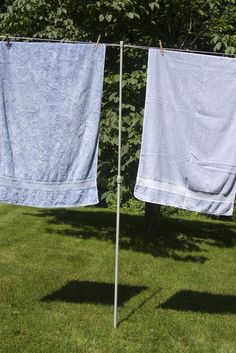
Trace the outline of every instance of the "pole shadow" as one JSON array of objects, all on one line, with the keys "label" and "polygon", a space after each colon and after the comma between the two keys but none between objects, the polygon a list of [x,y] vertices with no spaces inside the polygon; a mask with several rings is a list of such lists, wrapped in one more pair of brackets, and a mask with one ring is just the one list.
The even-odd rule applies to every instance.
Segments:
[{"label": "pole shadow", "polygon": [[161,291],[161,288],[156,291],[152,293],[138,305],[123,318],[118,322],[118,326],[122,324],[123,322],[128,320],[131,317],[140,309],[153,298],[155,297],[157,293]]}]

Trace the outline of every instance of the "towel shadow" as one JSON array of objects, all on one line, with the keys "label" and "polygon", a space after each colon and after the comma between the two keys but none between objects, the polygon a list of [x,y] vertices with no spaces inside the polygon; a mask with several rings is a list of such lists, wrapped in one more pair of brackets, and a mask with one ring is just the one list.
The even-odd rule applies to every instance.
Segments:
[{"label": "towel shadow", "polygon": [[198,292],[186,290],[183,290],[175,294],[164,303],[157,308],[176,310],[181,311],[188,311],[205,313],[214,314],[236,314],[236,296],[231,295],[227,295],[213,294],[205,292]]},{"label": "towel shadow", "polygon": [[[108,283],[104,283],[85,281],[69,281],[65,286],[46,296],[39,300],[46,302],[61,301],[71,303],[77,303],[84,304],[82,303],[92,304],[113,305],[114,291],[114,284]],[[147,289],[147,287],[141,286],[131,286],[119,284],[119,288],[118,305],[123,306],[125,302],[129,300],[143,291]]]}]

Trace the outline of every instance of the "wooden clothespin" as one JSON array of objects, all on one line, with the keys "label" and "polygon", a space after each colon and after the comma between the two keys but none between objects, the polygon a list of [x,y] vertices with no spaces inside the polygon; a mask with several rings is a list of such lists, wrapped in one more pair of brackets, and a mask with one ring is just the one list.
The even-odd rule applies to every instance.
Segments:
[{"label": "wooden clothespin", "polygon": [[6,45],[8,49],[10,49],[12,44],[11,45],[9,37],[10,36],[6,35],[6,39],[7,41]]},{"label": "wooden clothespin", "polygon": [[162,43],[162,42],[163,41],[159,40],[159,41],[160,50],[163,57],[164,54],[164,49]]},{"label": "wooden clothespin", "polygon": [[96,51],[100,42],[101,36],[100,34],[97,39],[96,46],[95,47],[95,51]]}]

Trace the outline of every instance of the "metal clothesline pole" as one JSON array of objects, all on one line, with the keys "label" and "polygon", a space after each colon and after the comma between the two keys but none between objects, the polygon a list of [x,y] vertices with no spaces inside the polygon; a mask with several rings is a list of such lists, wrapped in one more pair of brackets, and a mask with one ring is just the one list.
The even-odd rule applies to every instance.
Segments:
[{"label": "metal clothesline pole", "polygon": [[118,163],[117,186],[117,201],[116,224],[116,240],[115,263],[115,276],[114,299],[114,328],[117,329],[117,316],[118,294],[118,283],[119,261],[119,247],[120,225],[120,208],[121,186],[122,181],[121,172],[121,151],[122,117],[122,102],[123,68],[123,57],[124,43],[122,40],[120,43],[120,69],[119,92],[119,114],[118,131],[119,129],[118,136]]}]

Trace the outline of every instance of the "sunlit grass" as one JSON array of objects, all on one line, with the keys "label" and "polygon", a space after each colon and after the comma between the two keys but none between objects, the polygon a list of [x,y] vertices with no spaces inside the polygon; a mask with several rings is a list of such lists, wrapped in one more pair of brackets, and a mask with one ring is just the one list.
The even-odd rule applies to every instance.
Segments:
[{"label": "sunlit grass", "polygon": [[119,330],[113,330],[113,284],[114,270],[115,212],[96,208],[55,210],[27,208],[7,205],[0,205],[0,353],[71,353],[75,352],[114,353],[128,352],[133,353],[188,353],[236,353],[236,224],[232,222],[215,221],[197,216],[169,218],[162,218],[159,237],[147,238],[143,232],[143,217],[124,214],[121,218],[120,260],[120,281]]}]

